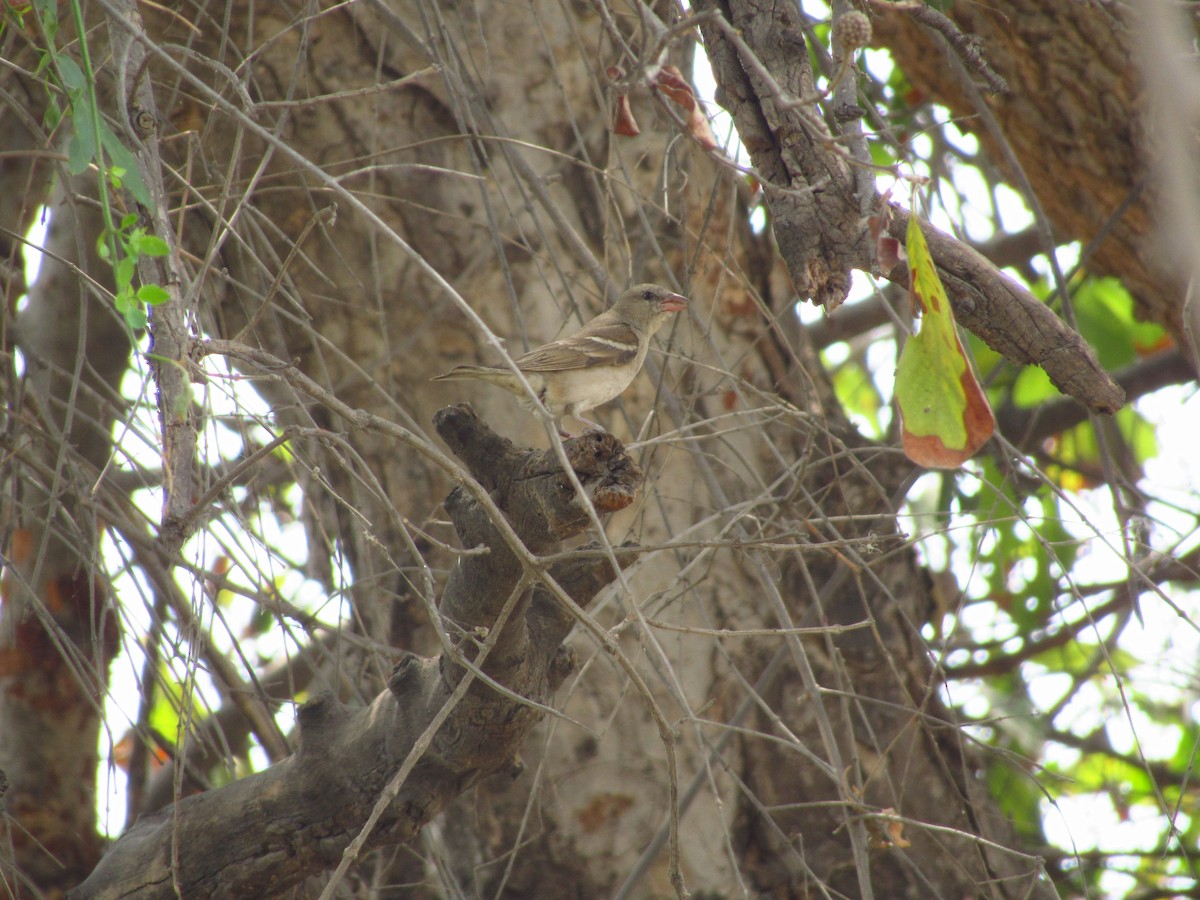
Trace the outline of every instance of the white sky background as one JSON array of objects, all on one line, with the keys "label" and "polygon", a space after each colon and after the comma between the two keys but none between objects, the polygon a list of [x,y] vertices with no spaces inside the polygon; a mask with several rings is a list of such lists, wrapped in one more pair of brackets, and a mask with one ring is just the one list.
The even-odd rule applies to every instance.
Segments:
[{"label": "white sky background", "polygon": [[[1171,598],[1190,616],[1190,625],[1166,604],[1146,594],[1141,599],[1145,625],[1130,624],[1121,645],[1146,662],[1128,676],[1140,690],[1190,710],[1193,720],[1200,717],[1200,636],[1193,624],[1200,621],[1200,595],[1192,591]],[[1138,401],[1137,408],[1157,430],[1160,453],[1146,464],[1145,490],[1152,496],[1168,498],[1193,513],[1200,504],[1200,394],[1193,385],[1167,388]],[[1066,799],[1044,817],[1047,836],[1062,848],[1118,850],[1138,847],[1155,840],[1162,822],[1123,821],[1107,797],[1087,796]],[[959,165],[954,176],[962,193],[977,196],[977,206],[954,211],[955,222],[939,206],[929,216],[937,226],[982,240],[990,236],[991,218],[975,211],[991,209],[979,174]],[[114,729],[137,718],[141,660],[123,653],[113,666],[105,720]],[[1132,750],[1135,735],[1149,759],[1174,746],[1179,737],[1148,721],[1113,717],[1106,727],[1117,750]],[[224,372],[214,371],[208,387],[211,414],[270,415],[256,394]],[[297,522],[273,526],[265,516],[255,523],[269,535],[269,546],[244,548],[253,559],[250,571],[273,572],[275,547],[286,547],[294,561],[303,562],[305,535]],[[150,592],[128,571],[116,584],[127,614],[125,648],[136,649],[137,636],[148,633]],[[123,826],[125,810],[124,773],[102,762],[98,788],[102,826],[114,834]],[[1107,489],[1072,496],[1084,518],[1119,546],[1119,532]],[[1150,543],[1168,547],[1181,537],[1168,529],[1191,529],[1195,518],[1155,503],[1151,511],[1157,522]],[[277,573],[282,594],[297,605],[312,609],[323,602],[319,589],[290,568]],[[1098,582],[1123,578],[1126,570],[1118,556],[1091,539],[1086,576]],[[1101,705],[1100,688],[1087,686],[1062,715],[1082,730],[1093,727]],[[255,609],[247,601],[236,601],[221,611],[228,619],[228,631],[215,627],[218,643],[230,648],[244,631]],[[241,440],[221,425],[210,424],[204,435],[208,451],[228,456],[240,452]],[[1063,691],[1062,676],[1050,675],[1032,680],[1032,698],[1043,708],[1054,706]],[[890,397],[893,344],[883,340],[869,358],[886,397]],[[1001,209],[1004,229],[1017,230],[1031,223],[1029,211],[1015,194],[1007,190]],[[976,715],[987,714],[987,697],[968,684],[951,685],[952,699]],[[208,566],[226,550],[202,535],[189,548],[196,561]],[[704,59],[699,55],[696,70],[697,88],[711,99],[713,84]],[[207,626],[212,621],[212,604],[195,585],[194,608]],[[728,116],[708,101],[719,139],[730,132]],[[161,500],[156,491],[143,493],[140,502],[155,521]],[[272,636],[256,646],[265,655],[285,652],[283,640]],[[323,618],[333,625],[344,612],[341,603],[325,601]],[[136,462],[151,470],[159,465],[155,441]],[[201,696],[214,709],[220,698],[204,677],[200,678]],[[868,278],[856,271],[854,299],[872,291]],[[969,578],[969,563],[957,559],[951,566],[963,587]],[[137,426],[147,435],[157,435],[156,418],[144,414]],[[121,733],[102,734],[101,756],[106,759]],[[800,307],[801,317],[809,322],[825,314],[807,302]],[[1119,893],[1131,885],[1116,873],[1104,885]],[[131,374],[125,390],[139,392],[149,380]],[[874,70],[887,63],[885,54],[868,52],[868,66]],[[34,279],[40,256],[26,253],[29,282]],[[1071,529],[1082,538],[1091,537],[1092,529],[1080,522]],[[966,625],[987,633],[992,623],[974,620]],[[290,727],[291,709],[280,712],[281,726]],[[1075,751],[1062,750],[1059,761],[1068,766]],[[981,603],[971,608],[972,617],[987,615]],[[35,229],[30,239],[39,246],[45,234]],[[1073,262],[1069,248],[1060,261],[1067,269]],[[1182,549],[1196,545],[1194,533]],[[890,178],[880,189],[893,187]]]}]

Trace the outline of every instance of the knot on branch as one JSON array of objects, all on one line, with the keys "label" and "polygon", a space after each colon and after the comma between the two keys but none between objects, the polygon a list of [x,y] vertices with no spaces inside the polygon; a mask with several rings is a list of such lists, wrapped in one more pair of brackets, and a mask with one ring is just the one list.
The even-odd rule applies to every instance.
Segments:
[{"label": "knot on branch", "polygon": [[591,432],[569,440],[564,445],[568,461],[588,493],[597,511],[609,513],[624,509],[634,501],[644,481],[644,473],[625,452],[623,444],[610,434]]},{"label": "knot on branch", "polygon": [[410,652],[405,652],[402,656],[394,665],[390,676],[387,682],[387,687],[393,694],[402,699],[412,680],[417,676],[422,665],[421,658]]},{"label": "knot on branch", "polygon": [[314,696],[299,707],[296,711],[296,719],[299,731],[299,746],[301,751],[319,750],[331,741],[337,731],[344,725],[348,712],[332,693],[325,692]]},{"label": "knot on branch", "polygon": [[[582,532],[590,522],[587,507],[563,467],[555,449],[539,450],[518,447],[495,433],[467,403],[441,409],[433,419],[439,434],[480,485],[485,488],[529,550],[536,551]],[[563,442],[566,459],[595,511],[606,514],[625,508],[634,501],[644,481],[644,474],[617,439],[606,433],[589,433]],[[494,524],[472,513],[483,513],[466,491],[454,491],[445,504],[465,545],[484,543],[495,548]]]}]

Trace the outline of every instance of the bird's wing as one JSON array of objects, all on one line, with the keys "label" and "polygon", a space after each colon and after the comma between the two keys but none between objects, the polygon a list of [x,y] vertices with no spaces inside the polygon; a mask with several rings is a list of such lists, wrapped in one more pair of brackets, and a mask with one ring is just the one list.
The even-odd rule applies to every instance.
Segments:
[{"label": "bird's wing", "polygon": [[550,343],[535,349],[516,360],[518,367],[525,372],[548,372],[588,368],[596,366],[618,366],[630,363],[637,357],[639,345],[639,334],[634,328],[623,322],[615,321],[605,322],[593,321],[578,333],[570,337]]}]

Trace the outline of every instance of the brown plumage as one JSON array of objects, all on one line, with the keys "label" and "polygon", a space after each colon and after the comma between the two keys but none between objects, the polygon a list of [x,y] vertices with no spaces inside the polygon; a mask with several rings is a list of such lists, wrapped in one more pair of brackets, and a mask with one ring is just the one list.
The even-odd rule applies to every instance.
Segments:
[{"label": "brown plumage", "polygon": [[[562,434],[562,418],[569,416],[596,430],[604,430],[581,414],[618,396],[629,386],[644,362],[650,338],[672,314],[686,308],[689,299],[660,286],[647,283],[633,286],[622,294],[613,306],[587,323],[575,334],[543,345],[514,360],[540,402],[546,407]],[[479,380],[494,384],[510,392],[531,412],[536,409],[527,390],[509,367],[457,366],[432,381]]]}]

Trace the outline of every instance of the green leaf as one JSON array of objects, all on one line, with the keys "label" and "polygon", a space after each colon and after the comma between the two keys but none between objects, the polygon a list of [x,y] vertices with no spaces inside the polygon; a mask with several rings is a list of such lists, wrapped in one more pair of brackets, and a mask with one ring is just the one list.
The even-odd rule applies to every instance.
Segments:
[{"label": "green leaf", "polygon": [[[1055,483],[1068,490],[1076,490],[1097,485],[1103,481],[1099,447],[1091,423],[1084,422],[1056,436],[1050,446],[1050,455],[1063,466],[1049,464],[1045,470]],[[1114,415],[1113,419],[1126,443],[1132,448],[1135,461],[1140,465],[1158,454],[1157,430],[1133,406],[1125,406]]]},{"label": "green leaf", "polygon": [[958,336],[950,304],[920,230],[917,218],[915,214],[910,216],[907,234],[911,294],[915,308],[919,306],[925,315],[919,332],[905,343],[896,372],[895,395],[902,419],[902,434],[905,454],[915,463],[930,468],[956,468],[972,456],[991,435],[994,429],[994,419],[988,402],[976,379]]},{"label": "green leaf", "polygon": [[1153,783],[1145,770],[1126,761],[1101,753],[1086,753],[1071,773],[1078,792],[1103,791],[1113,787],[1118,787],[1132,795],[1141,795],[1149,798],[1153,789]]},{"label": "green leaf", "polygon": [[1200,725],[1189,721],[1182,723],[1180,738],[1173,756],[1170,761],[1171,767],[1183,772],[1193,766],[1197,747],[1200,743]]},{"label": "green leaf", "polygon": [[36,11],[49,40],[52,44],[57,32],[58,23],[57,10],[57,0],[33,0],[32,4]]},{"label": "green leaf", "polygon": [[85,171],[95,158],[97,149],[95,143],[91,112],[86,106],[81,104],[74,107],[73,133],[68,145],[68,171],[73,175],[78,175]]},{"label": "green leaf", "polygon": [[1006,360],[1000,353],[994,350],[978,337],[968,332],[966,336],[966,350],[975,362],[978,372],[989,381],[994,377],[993,372],[997,367],[1005,364]]},{"label": "green leaf", "polygon": [[[133,227],[137,222],[139,218],[138,214],[134,213],[129,213],[121,219],[119,227],[122,231],[127,231]],[[136,233],[132,236],[136,237]]]},{"label": "green leaf", "polygon": [[187,717],[193,724],[205,719],[205,710],[194,700],[194,691],[188,690],[175,677],[169,665],[163,662],[158,665],[158,673],[156,697],[149,714],[148,723],[152,730],[172,742],[177,742],[181,737],[181,711],[187,709],[189,713]]},{"label": "green leaf", "polygon": [[1050,399],[1057,397],[1061,394],[1041,367],[1034,365],[1030,365],[1022,368],[1013,385],[1012,400],[1017,407],[1025,409],[1032,408]]},{"label": "green leaf", "polygon": [[123,314],[125,321],[132,330],[140,330],[145,328],[148,323],[148,317],[143,307],[139,305],[125,311]]},{"label": "green leaf", "polygon": [[1041,844],[1045,839],[1042,827],[1041,804],[1042,795],[1036,780],[1007,760],[992,757],[985,771],[989,793],[998,803],[1016,830],[1031,844]]},{"label": "green leaf", "polygon": [[54,132],[58,127],[62,120],[63,115],[61,107],[56,96],[51,95],[48,99],[43,118],[43,126],[47,132]]},{"label": "green leaf", "polygon": [[125,256],[118,260],[113,268],[114,274],[114,280],[119,289],[123,289],[131,285],[135,267],[135,260],[131,257]]},{"label": "green leaf", "polygon": [[37,52],[38,60],[33,73],[35,78],[40,78],[49,69],[52,59],[51,54],[40,48]]},{"label": "green leaf", "polygon": [[156,257],[163,257],[168,255],[170,251],[169,245],[162,239],[154,235],[138,234],[133,237],[132,246],[134,251],[141,255]]},{"label": "green leaf", "polygon": [[878,166],[887,167],[895,164],[897,158],[892,147],[889,146],[881,141],[871,141],[868,146],[869,151],[872,163]]},{"label": "green leaf", "polygon": [[870,375],[853,357],[834,369],[832,377],[835,392],[849,414],[862,417],[871,435],[877,438],[883,437],[879,419],[881,400],[878,389]]},{"label": "green leaf", "polygon": [[122,184],[142,206],[151,206],[151,199],[148,190],[138,171],[136,159],[104,122],[100,122],[101,140],[105,151],[112,161],[112,168],[121,170]]},{"label": "green leaf", "polygon": [[75,61],[69,57],[59,55],[56,59],[58,71],[60,77],[66,90],[74,97],[86,90],[86,80],[83,72]]},{"label": "green leaf", "polygon": [[176,682],[170,681],[165,691],[160,689],[150,710],[149,719],[150,728],[159,735],[173,743],[179,738],[180,724],[179,713],[177,707],[178,698],[181,693]]},{"label": "green leaf", "polygon": [[1140,354],[1153,351],[1166,342],[1166,331],[1160,325],[1138,322],[1134,317],[1132,296],[1116,278],[1097,278],[1088,279],[1073,292],[1078,327],[1081,334],[1093,347],[1102,366],[1109,370],[1132,364]]},{"label": "green leaf", "polygon": [[117,310],[123,314],[127,314],[132,309],[140,308],[132,289],[128,284],[119,288],[114,295],[114,305]]},{"label": "green leaf", "polygon": [[138,288],[137,295],[138,299],[144,303],[152,305],[157,305],[166,302],[170,299],[170,295],[162,286],[155,284],[145,284]]},{"label": "green leaf", "polygon": [[110,260],[112,255],[112,248],[110,242],[111,233],[104,229],[96,240],[96,251],[99,258],[104,261]]}]

